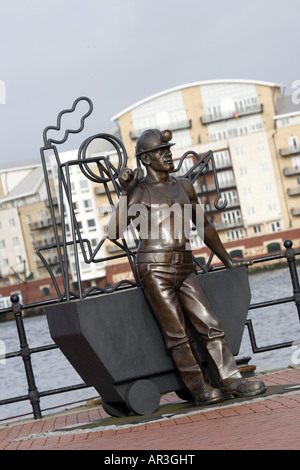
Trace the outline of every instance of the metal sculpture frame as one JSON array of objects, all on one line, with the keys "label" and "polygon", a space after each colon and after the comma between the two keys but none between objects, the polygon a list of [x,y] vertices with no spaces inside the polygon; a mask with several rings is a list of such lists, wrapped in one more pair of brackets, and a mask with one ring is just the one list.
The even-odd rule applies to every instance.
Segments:
[{"label": "metal sculpture frame", "polygon": [[[125,239],[113,242],[122,250],[121,254],[98,259],[97,255],[108,237],[104,235],[96,247],[92,248],[90,240],[82,238],[75,213],[72,207],[72,198],[70,172],[70,167],[75,165],[79,167],[85,177],[95,183],[102,184],[109,204],[114,207],[113,201],[108,183],[112,183],[115,192],[118,198],[121,194],[121,187],[118,181],[118,176],[126,166],[128,158],[126,150],[122,142],[115,136],[105,133],[96,134],[86,139],[79,148],[77,160],[72,160],[62,164],[57,146],[65,143],[70,134],[80,133],[84,127],[85,120],[93,111],[92,101],[86,97],[80,97],[74,101],[73,106],[69,109],[65,109],[58,114],[56,126],[47,126],[43,133],[44,146],[40,150],[41,157],[55,239],[54,243],[45,245],[38,249],[37,253],[47,270],[55,288],[59,301],[75,298],[82,299],[93,293],[108,293],[113,292],[122,287],[134,287],[140,285],[134,263],[135,251],[130,249]],[[82,287],[79,261],[78,248],[79,246],[86,264],[104,262],[111,259],[126,257],[129,262],[135,281],[123,280],[111,287],[91,287],[84,291]],[[217,176],[216,167],[213,152],[210,150],[201,157],[194,151],[189,151],[183,154],[179,161],[177,166],[171,173],[179,172],[186,158],[192,156],[196,161],[184,176],[194,183],[200,175],[206,174],[209,170],[209,162],[211,162],[214,180],[217,194],[214,203],[215,209],[222,210],[228,205],[226,200],[220,205],[221,196]],[[46,161],[46,155],[48,151],[52,151],[56,160],[58,171],[58,187],[60,206],[60,220],[62,224],[62,236],[59,238],[58,223],[54,208],[54,198],[51,189]],[[86,102],[89,110],[80,118],[80,126],[76,129],[67,129],[61,139],[48,137],[50,131],[61,131],[63,116],[74,112],[80,102]],[[110,143],[116,152],[118,159],[117,167],[113,165],[107,156],[101,155],[91,158],[87,158],[87,148],[94,139],[102,139]],[[49,249],[56,249],[63,280],[64,292],[60,291],[53,270],[42,253]],[[78,293],[70,290],[67,249],[72,244],[74,248]],[[66,241],[66,231],[64,213],[65,199],[69,208],[70,214],[72,237],[71,241]],[[209,272],[211,268],[211,262],[214,254],[211,252],[206,265],[202,265],[194,258],[195,264],[204,272]],[[99,174],[95,174],[89,167],[89,164],[96,164]]]}]

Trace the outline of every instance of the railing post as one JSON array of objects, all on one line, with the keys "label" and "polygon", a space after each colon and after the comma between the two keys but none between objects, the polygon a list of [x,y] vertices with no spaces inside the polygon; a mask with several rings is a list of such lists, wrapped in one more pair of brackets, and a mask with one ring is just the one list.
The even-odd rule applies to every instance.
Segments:
[{"label": "railing post", "polygon": [[40,402],[39,393],[36,386],[31,362],[31,354],[30,349],[28,345],[22,317],[22,308],[19,302],[19,297],[16,293],[11,296],[12,308],[15,319],[19,337],[20,345],[20,352],[23,359],[26,375],[28,386],[28,397],[32,406],[34,418],[37,419],[42,417],[40,406]]},{"label": "railing post", "polygon": [[292,247],[293,244],[291,240],[285,240],[284,243],[285,249],[286,247],[285,253],[288,263],[293,287],[294,301],[296,305],[298,312],[299,320],[300,322],[300,288],[298,275],[296,267],[295,256],[295,252],[293,248]]}]

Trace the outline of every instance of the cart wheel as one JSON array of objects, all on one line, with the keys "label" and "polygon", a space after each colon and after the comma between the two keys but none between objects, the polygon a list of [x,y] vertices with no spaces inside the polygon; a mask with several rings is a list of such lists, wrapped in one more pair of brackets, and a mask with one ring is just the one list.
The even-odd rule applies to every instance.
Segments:
[{"label": "cart wheel", "polygon": [[150,414],[154,412],[158,408],[160,401],[160,393],[155,383],[149,380],[138,380],[130,385],[126,395],[126,403],[129,409],[131,409],[134,413],[142,415]]},{"label": "cart wheel", "polygon": [[110,415],[116,417],[121,417],[128,416],[131,412],[131,410],[127,407],[125,402],[113,402],[109,403],[105,402],[102,399],[101,403],[104,410]]},{"label": "cart wheel", "polygon": [[186,388],[183,389],[179,390],[178,390],[175,392],[177,396],[183,400],[191,402],[195,401],[190,391]]}]

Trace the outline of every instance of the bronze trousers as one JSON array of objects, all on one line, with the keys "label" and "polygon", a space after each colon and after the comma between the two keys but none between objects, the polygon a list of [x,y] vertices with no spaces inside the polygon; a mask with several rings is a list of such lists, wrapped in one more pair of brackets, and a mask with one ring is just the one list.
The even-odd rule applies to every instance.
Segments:
[{"label": "bronze trousers", "polygon": [[224,339],[224,332],[210,305],[204,292],[198,281],[195,267],[192,262],[192,255],[188,252],[179,252],[178,256],[174,253],[137,253],[137,271],[146,296],[160,324],[165,340],[167,348],[171,350],[171,354],[184,382],[190,390],[199,384],[200,376],[204,377],[197,361],[191,350],[189,342],[189,332],[186,326],[185,315],[188,317],[196,331],[208,357],[209,362],[220,384],[226,385],[235,379],[241,377],[236,365],[234,358]]}]

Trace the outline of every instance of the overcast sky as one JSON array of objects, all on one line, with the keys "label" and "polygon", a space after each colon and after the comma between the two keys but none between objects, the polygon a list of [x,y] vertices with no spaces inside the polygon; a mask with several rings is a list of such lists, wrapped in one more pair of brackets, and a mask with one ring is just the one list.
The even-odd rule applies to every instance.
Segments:
[{"label": "overcast sky", "polygon": [[[88,96],[94,103],[94,112],[86,121],[85,129],[79,138],[80,142],[90,135],[104,131],[111,126],[111,117],[136,102],[158,92],[188,83],[204,80],[228,78],[257,80],[283,84],[286,88],[286,94],[291,94],[293,81],[300,80],[299,51],[300,37],[300,4],[299,0],[111,0],[0,0],[0,103],[3,102],[3,91],[5,83],[5,104],[0,104],[0,165],[12,162],[39,159],[39,149],[43,145],[42,134],[45,127],[56,124],[57,114],[62,110],[70,107],[78,96]],[[70,137],[69,148],[77,147],[78,139]]]}]

